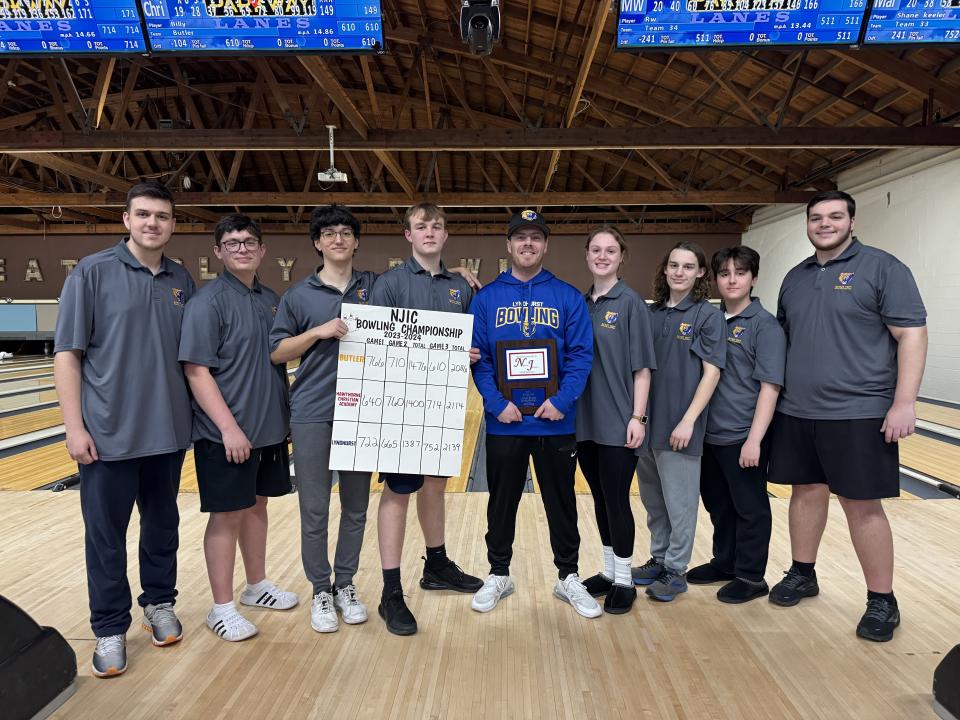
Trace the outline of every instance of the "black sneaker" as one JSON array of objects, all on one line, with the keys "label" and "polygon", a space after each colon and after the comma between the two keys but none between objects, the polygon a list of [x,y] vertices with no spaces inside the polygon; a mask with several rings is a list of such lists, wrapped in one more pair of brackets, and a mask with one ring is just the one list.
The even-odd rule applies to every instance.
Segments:
[{"label": "black sneaker", "polygon": [[688,571],[687,576],[687,582],[694,585],[712,584],[718,582],[727,582],[735,579],[735,574],[724,572],[711,563],[705,563],[694,568]]},{"label": "black sneaker", "polygon": [[601,597],[607,594],[613,586],[612,581],[602,574],[599,573],[590,577],[583,581],[583,585],[591,596],[596,597]]},{"label": "black sneaker", "polygon": [[801,599],[818,595],[819,589],[815,571],[808,577],[801,574],[792,567],[784,573],[785,577],[771,589],[768,597],[770,602],[781,606],[788,607],[797,605]]},{"label": "black sneaker", "polygon": [[607,593],[604,604],[604,612],[612,614],[624,614],[630,611],[637,596],[636,588],[632,585],[629,586],[617,584],[613,584],[610,591]]},{"label": "black sneaker", "polygon": [[897,603],[881,598],[874,598],[867,601],[867,610],[859,622],[856,632],[857,636],[874,642],[886,642],[892,639],[895,629],[900,623],[900,616]]},{"label": "black sneaker", "polygon": [[417,621],[407,606],[401,588],[382,596],[380,605],[378,607],[378,613],[385,621],[388,631],[394,634],[403,636],[416,634],[417,630]]},{"label": "black sneaker", "polygon": [[464,573],[460,567],[451,560],[447,559],[444,565],[432,568],[425,563],[423,575],[420,581],[421,588],[428,590],[451,590],[463,593],[476,593],[483,585],[483,581],[479,578]]},{"label": "black sneaker", "polygon": [[742,579],[736,578],[719,589],[717,593],[717,599],[721,602],[732,604],[738,604],[747,602],[766,595],[770,592],[767,583],[764,581],[755,582]]}]

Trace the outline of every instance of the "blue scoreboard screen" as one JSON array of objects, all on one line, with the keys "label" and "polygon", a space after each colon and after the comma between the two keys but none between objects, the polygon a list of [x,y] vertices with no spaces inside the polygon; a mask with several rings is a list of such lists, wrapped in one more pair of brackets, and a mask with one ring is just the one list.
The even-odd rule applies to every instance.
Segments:
[{"label": "blue scoreboard screen", "polygon": [[619,0],[617,48],[623,49],[783,45],[855,45],[858,41],[866,7],[866,0]]},{"label": "blue scoreboard screen", "polygon": [[74,54],[93,53],[106,54],[147,52],[135,0],[0,0],[0,54]]},{"label": "blue scoreboard screen", "polygon": [[220,53],[262,51],[374,51],[382,48],[383,36],[380,0],[141,0],[151,49],[155,52],[191,53],[208,51]]},{"label": "blue scoreboard screen", "polygon": [[956,43],[960,43],[960,0],[875,0],[868,18],[864,44]]}]

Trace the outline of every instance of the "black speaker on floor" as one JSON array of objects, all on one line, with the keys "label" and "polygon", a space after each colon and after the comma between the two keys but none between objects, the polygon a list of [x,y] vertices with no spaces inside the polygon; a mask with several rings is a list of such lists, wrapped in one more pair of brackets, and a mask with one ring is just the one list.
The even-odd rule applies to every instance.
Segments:
[{"label": "black speaker on floor", "polygon": [[935,670],[933,684],[933,694],[934,708],[937,715],[945,720],[960,720],[960,645],[957,645],[949,652]]},{"label": "black speaker on floor", "polygon": [[77,671],[76,657],[72,648],[55,629],[40,626],[26,613],[4,597],[0,595],[0,706],[3,717],[12,720],[23,720],[46,717],[74,693]]}]

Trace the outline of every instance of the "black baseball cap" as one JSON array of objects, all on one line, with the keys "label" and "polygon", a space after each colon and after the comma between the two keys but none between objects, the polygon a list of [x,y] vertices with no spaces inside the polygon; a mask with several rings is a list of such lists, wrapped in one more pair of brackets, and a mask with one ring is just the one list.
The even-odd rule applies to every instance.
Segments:
[{"label": "black baseball cap", "polygon": [[509,239],[516,231],[523,227],[533,227],[542,231],[545,237],[549,237],[549,228],[545,219],[541,214],[534,210],[530,209],[525,209],[513,215],[508,226],[507,238]]}]

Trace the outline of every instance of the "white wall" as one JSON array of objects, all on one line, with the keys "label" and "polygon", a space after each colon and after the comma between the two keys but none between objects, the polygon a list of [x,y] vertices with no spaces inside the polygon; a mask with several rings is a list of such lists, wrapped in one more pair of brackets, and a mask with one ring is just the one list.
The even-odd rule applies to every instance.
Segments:
[{"label": "white wall", "polygon": [[[837,186],[853,195],[857,201],[856,234],[861,241],[892,253],[910,267],[916,279],[928,313],[929,353],[921,393],[925,397],[960,402],[960,151],[924,150],[892,152],[839,176]],[[749,231],[743,235],[742,242],[761,253],[761,270],[756,293],[770,312],[774,312],[781,279],[789,269],[814,251],[806,238],[803,206],[791,206],[760,210]]]}]

